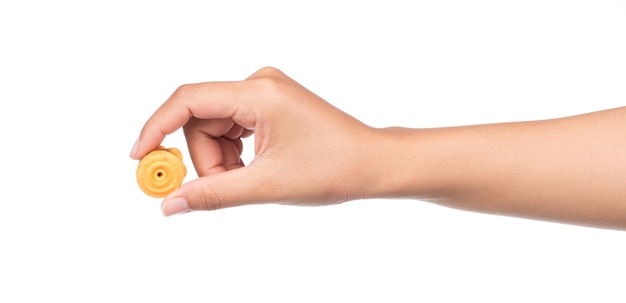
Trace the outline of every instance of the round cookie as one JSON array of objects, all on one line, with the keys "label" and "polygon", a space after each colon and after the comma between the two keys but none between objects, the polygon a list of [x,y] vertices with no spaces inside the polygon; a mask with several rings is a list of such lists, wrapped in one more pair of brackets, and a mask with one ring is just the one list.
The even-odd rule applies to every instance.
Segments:
[{"label": "round cookie", "polygon": [[142,191],[152,197],[158,198],[165,197],[179,187],[182,183],[187,171],[182,159],[182,154],[177,148],[169,148],[159,147],[158,149],[151,152],[142,158],[138,165],[136,173],[137,182]]}]

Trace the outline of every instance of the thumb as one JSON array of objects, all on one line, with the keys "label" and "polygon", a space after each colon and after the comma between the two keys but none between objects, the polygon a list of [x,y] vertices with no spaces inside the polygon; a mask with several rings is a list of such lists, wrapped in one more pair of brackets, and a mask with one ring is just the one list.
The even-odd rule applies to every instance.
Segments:
[{"label": "thumb", "polygon": [[251,173],[248,167],[245,167],[199,178],[184,184],[174,192],[164,199],[161,206],[163,215],[167,216],[200,210],[216,210],[224,208],[256,203],[267,202],[267,197],[263,197],[259,184],[259,180]]}]

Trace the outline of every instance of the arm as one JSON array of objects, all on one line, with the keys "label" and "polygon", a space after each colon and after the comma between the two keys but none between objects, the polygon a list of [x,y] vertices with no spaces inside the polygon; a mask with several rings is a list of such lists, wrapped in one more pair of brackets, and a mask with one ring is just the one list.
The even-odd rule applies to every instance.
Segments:
[{"label": "arm", "polygon": [[626,122],[626,107],[553,120],[469,126],[424,130],[391,129],[380,131],[388,140],[401,143],[389,143],[398,146],[406,146],[397,162],[402,162],[407,164],[398,164],[395,177],[374,195],[405,197],[409,196],[461,209],[576,224],[626,229]]},{"label": "arm", "polygon": [[[139,159],[159,145],[165,135],[183,126],[193,163],[200,178],[185,184],[163,201],[162,208],[165,215],[197,210],[209,210],[255,203],[281,203],[301,205],[321,205],[366,198],[413,198],[461,209],[577,224],[626,229],[626,145],[625,108],[554,120],[430,129],[372,128],[335,108],[274,68],[263,68],[244,81],[203,83],[181,86],[147,121],[131,154],[132,158]],[[255,134],[255,159],[245,168],[241,159],[241,138]]]}]

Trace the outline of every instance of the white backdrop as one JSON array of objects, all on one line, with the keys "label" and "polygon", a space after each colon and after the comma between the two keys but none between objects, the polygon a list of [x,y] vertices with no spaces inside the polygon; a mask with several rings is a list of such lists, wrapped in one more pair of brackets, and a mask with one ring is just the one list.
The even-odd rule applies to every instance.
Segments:
[{"label": "white backdrop", "polygon": [[[3,180],[0,213],[0,302],[362,302],[572,302],[624,302],[626,233],[621,232],[465,212],[409,200],[355,201],[336,206],[310,208],[270,205],[250,206],[164,218],[160,214],[160,200],[147,197],[136,186],[134,174],[137,163],[127,156],[145,120],[182,83],[243,79],[262,66],[275,66],[341,109],[374,126],[430,127],[551,118],[620,106],[626,103],[626,4],[622,1],[440,1],[246,1],[59,1],[0,1],[0,126]],[[182,132],[175,132],[163,144],[182,149],[191,168]]]}]

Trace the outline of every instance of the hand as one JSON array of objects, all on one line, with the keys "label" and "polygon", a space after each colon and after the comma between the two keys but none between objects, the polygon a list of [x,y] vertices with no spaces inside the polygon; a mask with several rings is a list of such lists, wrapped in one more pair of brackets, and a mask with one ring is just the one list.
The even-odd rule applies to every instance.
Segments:
[{"label": "hand", "polygon": [[[256,72],[245,80],[236,82],[211,82],[180,86],[146,123],[131,154],[132,158],[139,159],[159,146],[165,136],[183,127],[191,157],[199,178],[183,185],[176,191],[164,199],[161,207],[165,216],[196,210],[212,210],[248,204],[273,202],[300,205],[324,205],[365,197],[367,185],[372,180],[366,164],[377,162],[366,149],[376,143],[374,130],[334,107],[276,69],[268,67]],[[253,134],[255,141],[255,157],[247,167],[240,158],[242,151],[242,139]]]}]

